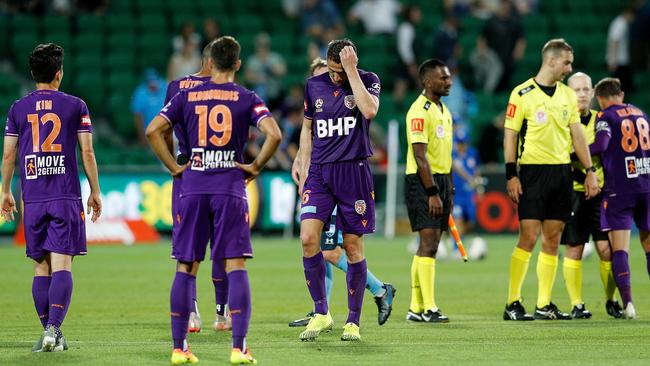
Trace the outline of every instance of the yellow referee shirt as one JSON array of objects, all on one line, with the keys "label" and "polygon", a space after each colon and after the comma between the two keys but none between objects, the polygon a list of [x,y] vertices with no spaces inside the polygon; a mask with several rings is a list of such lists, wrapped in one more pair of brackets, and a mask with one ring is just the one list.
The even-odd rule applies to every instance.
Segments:
[{"label": "yellow referee shirt", "polygon": [[546,165],[567,164],[571,162],[570,158],[571,140],[569,124],[580,123],[579,112],[575,93],[571,88],[560,82],[556,82],[556,89],[552,97],[545,93],[532,78],[514,88],[510,97],[506,112],[505,128],[519,132],[518,145],[518,163],[522,165],[529,164],[541,164]]},{"label": "yellow referee shirt", "polygon": [[451,172],[452,160],[452,146],[453,130],[451,114],[446,106],[441,101],[442,111],[435,102],[429,100],[425,95],[420,95],[412,104],[406,116],[406,125],[408,148],[407,157],[406,174],[415,174],[418,170],[412,147],[412,143],[422,143],[427,144],[427,148],[426,157],[431,169],[432,174],[447,174]]},{"label": "yellow referee shirt", "polygon": [[[590,115],[586,125],[581,116],[581,123],[585,136],[588,145],[592,144],[595,140],[596,133],[595,126],[596,117],[598,112],[594,110],[590,110]],[[596,175],[598,179],[599,185],[602,188],[604,185],[604,172],[603,168],[602,163],[599,156],[592,156],[592,162],[595,169],[596,167]],[[575,191],[585,192],[583,181],[578,181],[574,180],[573,185]],[[586,171],[580,162],[573,162],[573,166],[581,170],[586,174]]]}]

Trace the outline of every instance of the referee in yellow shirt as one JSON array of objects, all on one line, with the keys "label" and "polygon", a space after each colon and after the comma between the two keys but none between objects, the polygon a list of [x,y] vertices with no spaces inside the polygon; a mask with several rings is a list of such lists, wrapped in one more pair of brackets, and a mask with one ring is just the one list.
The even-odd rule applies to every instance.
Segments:
[{"label": "referee in yellow shirt", "polygon": [[[536,76],[515,87],[511,94],[506,113],[504,137],[504,151],[506,167],[507,191],[513,203],[518,204],[519,224],[519,239],[511,258],[509,276],[509,292],[506,306],[503,316],[504,320],[563,319],[572,319],[570,315],[562,312],[550,300],[558,263],[558,247],[563,229],[572,212],[571,204],[573,191],[570,153],[572,144],[579,159],[587,171],[584,185],[586,198],[590,198],[598,194],[599,188],[584,134],[581,127],[575,92],[561,82],[572,71],[573,49],[564,39],[552,39],[545,44],[542,51],[542,65]],[[538,290],[536,309],[533,316],[527,314],[521,302],[521,288],[526,275],[531,254],[541,233],[542,245],[537,262]]]},{"label": "referee in yellow shirt", "polygon": [[451,161],[453,128],[451,113],[441,100],[442,96],[448,95],[452,84],[450,70],[441,60],[430,59],[419,65],[419,77],[424,89],[423,93],[413,102],[406,116],[406,126],[408,144],[405,192],[407,209],[412,230],[419,232],[419,246],[411,267],[411,303],[406,317],[408,321],[437,323],[450,321],[436,305],[434,298],[435,258],[442,231],[446,231],[453,200],[453,189],[451,177]]}]

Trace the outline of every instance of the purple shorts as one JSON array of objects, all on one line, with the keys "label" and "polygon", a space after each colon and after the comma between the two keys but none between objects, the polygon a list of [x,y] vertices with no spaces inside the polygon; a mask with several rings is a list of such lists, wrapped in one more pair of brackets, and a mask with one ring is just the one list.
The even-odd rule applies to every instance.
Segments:
[{"label": "purple shorts", "polygon": [[52,201],[24,203],[24,227],[26,243],[26,256],[36,260],[43,258],[49,252],[73,256],[87,254],[84,210],[81,200],[52,200]]},{"label": "purple shorts", "polygon": [[172,247],[172,257],[179,261],[184,262],[202,261],[204,259],[208,242],[212,241],[210,259],[247,258],[252,258],[253,254],[250,237],[248,205],[246,199],[225,195],[187,195],[180,198],[178,214],[180,218],[176,230],[176,237]]},{"label": "purple shorts", "polygon": [[176,235],[178,222],[180,221],[178,214],[179,212],[179,203],[180,199],[181,185],[182,181],[180,177],[173,177],[172,186],[171,206],[172,222],[172,244],[174,243]]},{"label": "purple shorts", "polygon": [[601,204],[601,211],[600,222],[602,231],[621,230],[630,230],[632,225],[633,219],[638,229],[646,231],[650,231],[650,193],[634,193],[636,194],[613,195],[615,196],[606,195]]},{"label": "purple shorts", "polygon": [[312,219],[318,219],[324,223],[328,223],[335,205],[338,205],[337,218],[336,224],[344,233],[361,235],[375,232],[374,182],[367,160],[357,160],[323,164],[311,164],[303,191],[301,209],[301,220]]}]

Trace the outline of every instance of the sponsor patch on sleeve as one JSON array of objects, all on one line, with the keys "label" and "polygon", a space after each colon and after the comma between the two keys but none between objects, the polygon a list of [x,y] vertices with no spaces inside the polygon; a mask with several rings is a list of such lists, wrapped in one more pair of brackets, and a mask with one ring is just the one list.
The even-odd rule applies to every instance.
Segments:
[{"label": "sponsor patch on sleeve", "polygon": [[255,113],[258,115],[265,113],[269,113],[269,111],[267,107],[263,104],[258,104],[260,105],[256,105],[254,108]]},{"label": "sponsor patch on sleeve", "polygon": [[609,133],[607,134],[611,134],[611,129],[608,122],[603,120],[604,121],[598,121],[596,125],[596,132],[599,132],[603,131]]},{"label": "sponsor patch on sleeve", "polygon": [[509,103],[508,104],[506,112],[506,116],[509,118],[514,118],[514,117],[516,113],[517,106],[515,104]]},{"label": "sponsor patch on sleeve", "polygon": [[91,120],[89,115],[83,115],[81,118],[81,126],[91,126]]},{"label": "sponsor patch on sleeve", "polygon": [[414,118],[412,119],[411,120],[411,132],[423,132],[424,126],[424,119],[422,118]]}]

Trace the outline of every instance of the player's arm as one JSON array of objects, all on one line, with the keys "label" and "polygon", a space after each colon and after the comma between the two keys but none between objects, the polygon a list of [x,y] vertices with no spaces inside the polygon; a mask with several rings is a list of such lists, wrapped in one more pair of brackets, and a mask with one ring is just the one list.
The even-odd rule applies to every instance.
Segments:
[{"label": "player's arm", "polygon": [[517,144],[518,132],[508,128],[504,128],[504,158],[506,165],[506,174],[508,195],[515,204],[519,204],[519,197],[523,192],[521,184],[517,174],[517,162],[516,164],[517,156]]},{"label": "player's arm", "polygon": [[580,123],[571,123],[569,125],[574,149],[582,165],[587,168],[587,173],[584,184],[585,188],[585,194],[588,199],[598,194],[600,190],[597,177],[593,168],[590,151]]},{"label": "player's arm", "polygon": [[173,140],[173,133],[171,128],[170,130],[165,133],[164,136],[165,142],[169,151],[173,155],[175,154]]},{"label": "player's arm", "polygon": [[160,115],[157,115],[148,126],[146,130],[146,137],[154,153],[170,172],[174,176],[181,175],[187,166],[187,164],[183,166],[179,166],[173,156],[165,140],[165,134],[170,133],[172,129],[171,124],[169,121]]},{"label": "player's arm", "polygon": [[439,195],[439,189],[433,179],[431,170],[426,156],[427,144],[423,143],[413,143],[412,146],[414,156],[418,169],[418,175],[428,197],[429,214],[433,217],[438,218],[442,215],[443,209],[443,205]]},{"label": "player's arm", "polygon": [[293,180],[296,185],[299,185],[300,179],[300,153],[301,155],[300,148],[296,151],[296,156],[292,164],[291,171],[291,175]]},{"label": "player's arm", "polygon": [[302,194],[302,189],[308,174],[311,158],[313,144],[312,135],[312,120],[307,118],[303,118],[303,123],[300,136],[299,154],[297,156],[297,160],[299,160],[299,169],[298,173],[299,183],[299,194]]},{"label": "player's arm", "polygon": [[14,214],[17,210],[15,200],[11,191],[11,183],[15,168],[15,163],[17,151],[18,140],[18,136],[14,136],[4,135],[4,145],[1,171],[2,177],[2,196],[1,200],[2,210],[2,216],[8,221],[12,221],[15,219]]},{"label": "player's arm", "polygon": [[375,96],[369,93],[360,76],[357,67],[358,59],[354,49],[350,46],[345,46],[340,53],[341,59],[341,64],[346,74],[354,96],[356,104],[360,111],[366,119],[373,119],[377,114],[379,107],[379,99]]},{"label": "player's arm", "polygon": [[78,132],[78,138],[81,154],[83,168],[91,189],[90,195],[87,202],[87,214],[92,214],[91,221],[94,222],[101,216],[102,204],[100,194],[100,190],[97,165],[92,140],[92,134],[87,132]]},{"label": "player's arm", "polygon": [[237,164],[247,175],[247,179],[253,179],[259,174],[266,164],[274,155],[282,139],[282,133],[277,123],[273,117],[265,117],[259,122],[258,127],[259,129],[266,137],[254,161],[249,164],[244,165],[239,163]]}]

